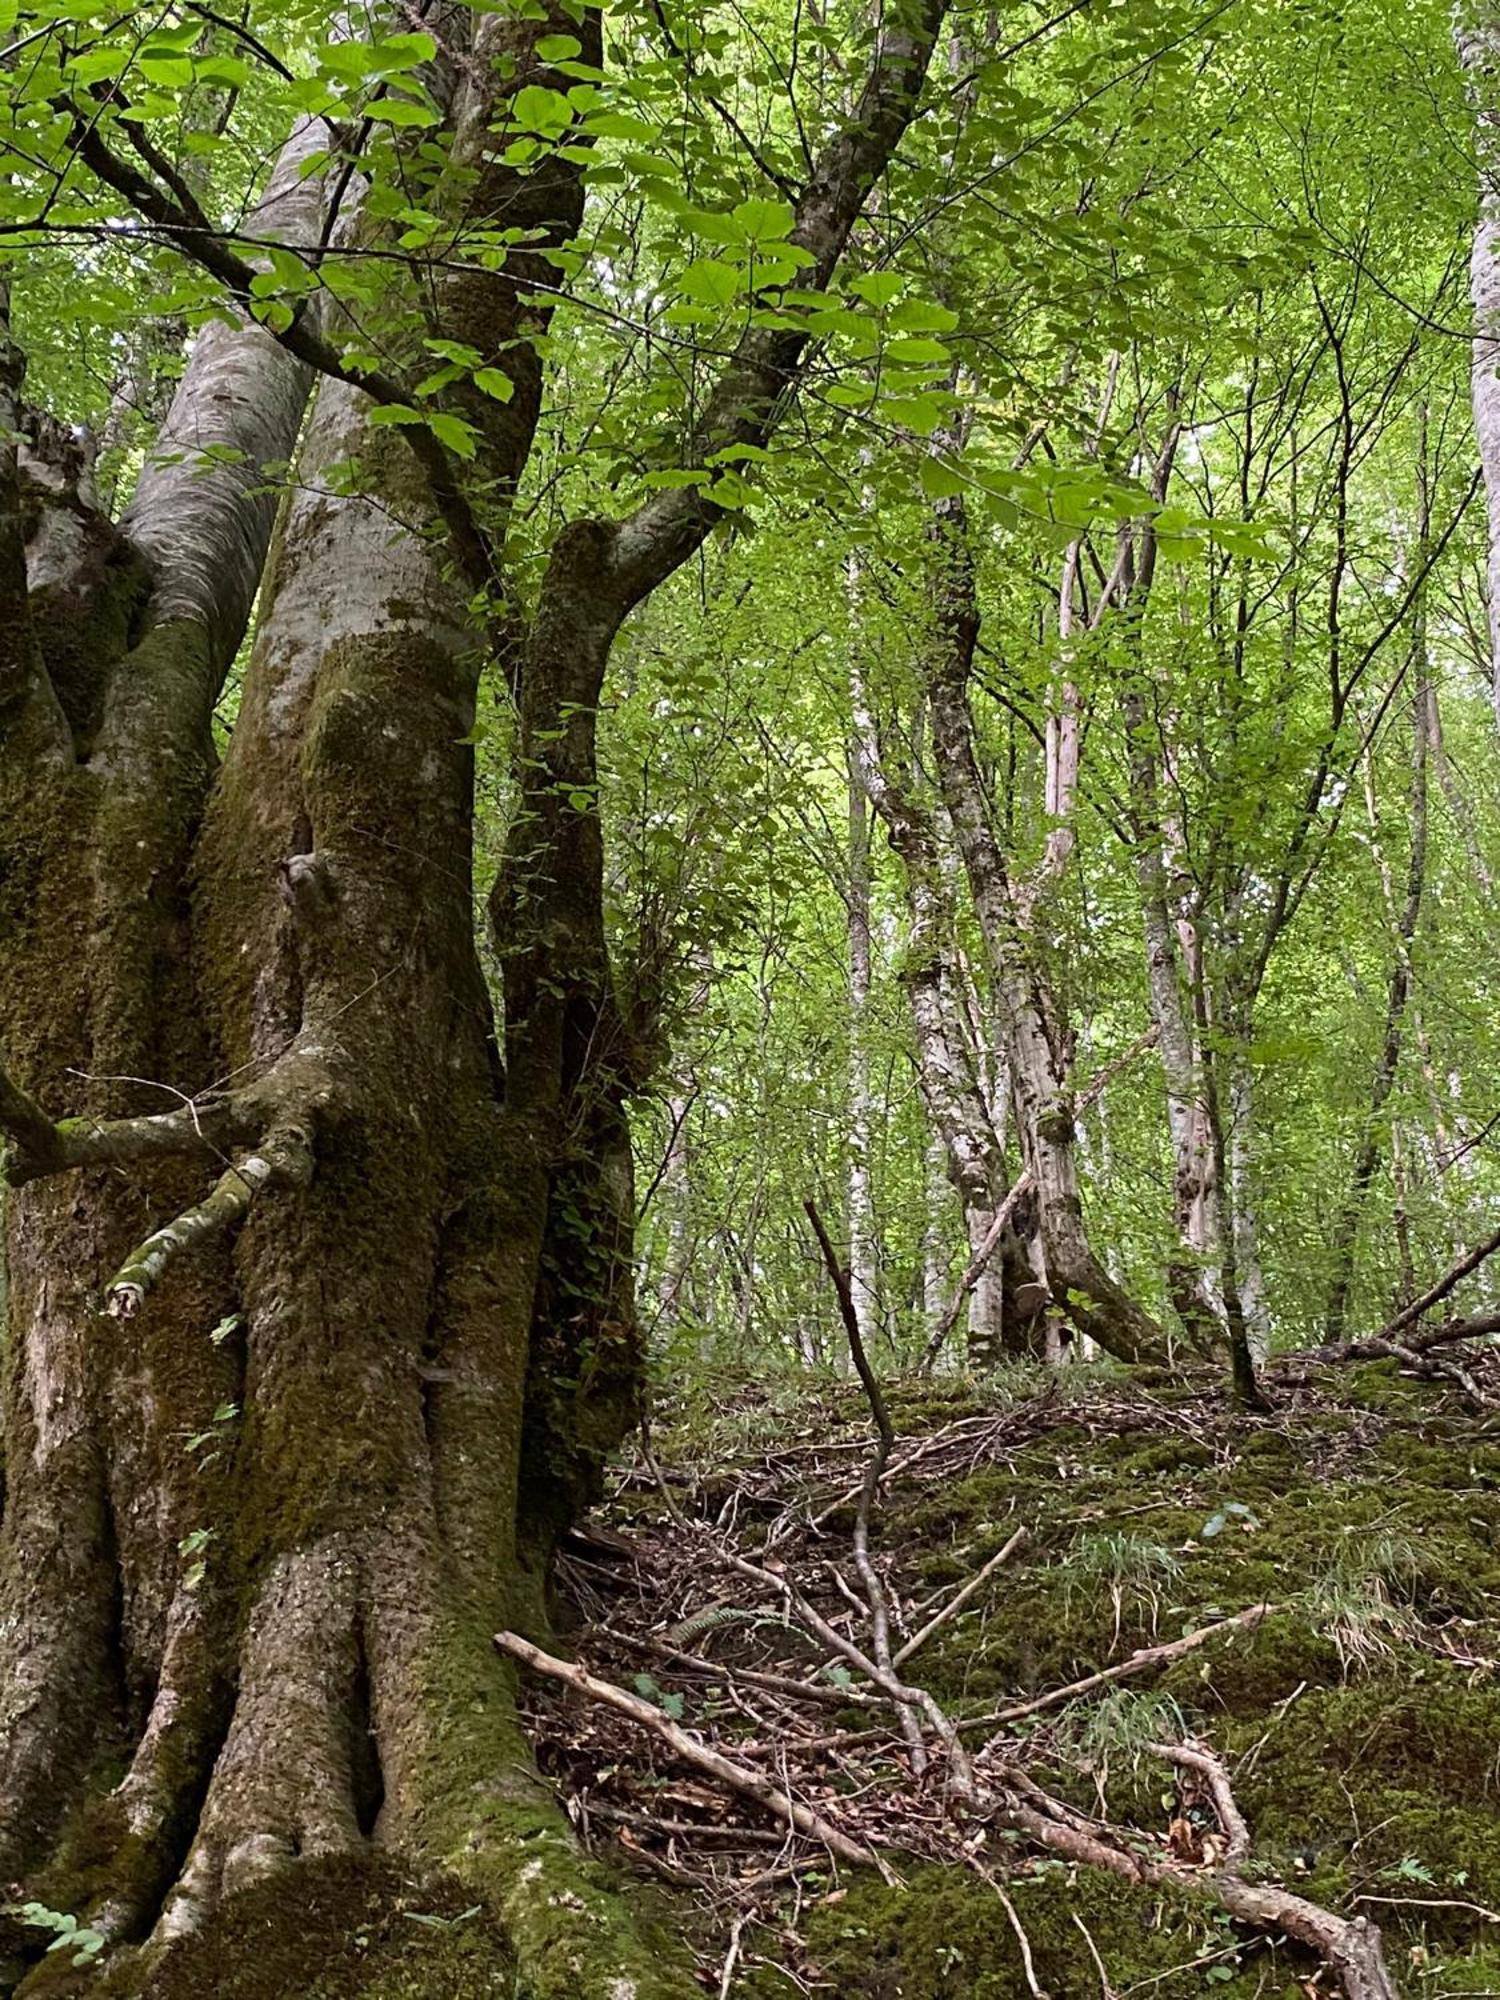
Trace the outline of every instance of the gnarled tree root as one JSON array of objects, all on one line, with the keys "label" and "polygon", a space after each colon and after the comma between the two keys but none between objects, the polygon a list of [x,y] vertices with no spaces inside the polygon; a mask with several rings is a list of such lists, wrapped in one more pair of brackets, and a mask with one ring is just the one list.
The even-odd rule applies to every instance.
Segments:
[{"label": "gnarled tree root", "polygon": [[[184,1589],[174,1606],[161,1678],[124,1780],[85,1808],[86,1860],[75,1837],[55,1864],[20,1890],[99,1933],[108,2000],[179,2000],[208,1991],[227,2000],[283,2000],[291,1992],[330,1990],[463,2000],[504,1990],[523,2000],[697,2000],[686,1949],[653,1931],[638,1894],[581,1854],[561,1807],[538,1776],[514,1706],[510,1672],[488,1643],[381,1566],[390,1538],[338,1531],[273,1559],[260,1580],[239,1646],[237,1686],[212,1679],[212,1662],[229,1654],[210,1601]],[[100,1989],[98,1970],[72,1971],[69,1952],[46,1954],[49,1932],[24,1940],[39,1961],[18,1987],[17,2000]],[[357,1938],[368,1941],[369,1966],[352,1954]]]}]

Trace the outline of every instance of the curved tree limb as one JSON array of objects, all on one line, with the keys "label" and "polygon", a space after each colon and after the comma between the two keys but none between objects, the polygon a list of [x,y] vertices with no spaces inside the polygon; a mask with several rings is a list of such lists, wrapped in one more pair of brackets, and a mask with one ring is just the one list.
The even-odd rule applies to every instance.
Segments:
[{"label": "curved tree limb", "polygon": [[117,1318],[133,1318],[176,1257],[243,1219],[255,1198],[268,1184],[306,1185],[314,1169],[310,1135],[300,1126],[287,1125],[271,1133],[262,1147],[241,1157],[221,1175],[210,1195],[152,1234],[130,1257],[108,1286],[105,1297],[106,1312]]}]

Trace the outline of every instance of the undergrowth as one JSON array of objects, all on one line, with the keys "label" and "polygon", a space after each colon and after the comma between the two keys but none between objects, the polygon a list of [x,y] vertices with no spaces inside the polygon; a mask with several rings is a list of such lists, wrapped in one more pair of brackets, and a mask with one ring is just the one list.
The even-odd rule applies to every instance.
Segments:
[{"label": "undergrowth", "polygon": [[[1197,1736],[1225,1757],[1253,1836],[1253,1870],[1341,1911],[1378,1920],[1402,1991],[1428,1999],[1500,1991],[1500,1441],[1486,1427],[1379,1363],[1286,1392],[1267,1418],[1233,1414],[1216,1391],[1125,1381],[1115,1369],[1074,1369],[1061,1382],[1026,1368],[991,1382],[891,1385],[897,1466],[874,1529],[910,1631],[1025,1524],[1030,1539],[922,1651],[919,1677],[955,1716],[1016,1704],[1260,1602],[1274,1607],[1260,1624],[1098,1695],[1017,1722],[1012,1741],[1061,1797],[1139,1829],[1146,1844],[1191,1841],[1204,1813],[1148,1746]],[[808,1992],[865,2000],[1008,2000],[1038,1987],[1056,2000],[1212,1992],[1243,2000],[1326,1993],[1312,1964],[1186,1900],[1042,1859],[989,1829],[972,1870],[901,1863],[895,1884],[814,1864],[760,1897],[735,1951],[729,1991],[745,2000],[785,2000]],[[853,1384],[802,1377],[787,1384],[714,1383],[694,1401],[660,1399],[653,1440],[675,1490],[700,1513],[762,1543],[793,1513],[822,1517],[811,1546],[843,1561],[870,1421]],[[727,1664],[761,1664],[785,1630],[685,1577],[695,1561],[637,1466],[611,1508],[611,1524],[647,1551],[624,1602],[595,1598],[591,1614],[643,1632],[687,1627],[693,1648]],[[933,1477],[900,1463],[924,1438],[984,1436],[987,1418],[1014,1415],[1015,1442]],[[688,1724],[733,1729],[726,1691],[654,1666],[647,1680]],[[602,1798],[621,1778],[575,1744],[554,1768]],[[724,1919],[704,1929],[705,1979],[712,1987],[725,1954]],[[646,1803],[667,1818],[674,1785],[657,1760]],[[731,1908],[747,1869],[713,1859]]]}]

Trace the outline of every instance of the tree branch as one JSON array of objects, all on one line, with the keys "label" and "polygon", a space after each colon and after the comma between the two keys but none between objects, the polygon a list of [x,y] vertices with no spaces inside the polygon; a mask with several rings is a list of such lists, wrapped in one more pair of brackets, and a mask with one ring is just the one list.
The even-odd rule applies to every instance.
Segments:
[{"label": "tree branch", "polygon": [[[188,259],[220,281],[248,317],[260,324],[252,282],[259,273],[216,231],[206,226],[200,210],[191,215],[130,163],[113,152],[96,126],[65,96],[56,105],[72,120],[74,149],[88,167],[146,220],[154,224]],[[435,506],[451,538],[466,581],[477,590],[494,581],[494,561],[488,540],[462,492],[453,458],[425,425],[402,426],[404,439],[423,470]],[[267,328],[282,346],[321,375],[359,389],[381,404],[410,404],[413,394],[399,381],[382,370],[353,368],[313,327],[305,310],[297,309],[285,329]]]},{"label": "tree branch", "polygon": [[198,1154],[222,1158],[232,1145],[252,1143],[267,1126],[265,1101],[256,1093],[199,1098],[169,1113],[105,1120],[78,1117],[55,1122],[0,1069],[0,1134],[9,1141],[2,1177],[13,1188],[36,1179],[85,1167],[120,1164],[149,1157]]},{"label": "tree branch", "polygon": [[[950,0],[917,0],[910,7],[890,9],[879,35],[863,89],[845,124],[825,149],[795,205],[789,242],[810,254],[812,263],[799,274],[799,290],[824,291],[830,285],[869,193],[881,177],[914,114]],[[683,456],[683,465],[701,468],[732,445],[763,445],[776,428],[780,406],[796,382],[812,337],[799,327],[768,327],[752,323],[742,336],[710,397]],[[726,511],[696,488],[658,492],[618,527],[612,568],[618,597],[628,611],[689,558]],[[769,293],[756,302],[762,309],[775,306]]]},{"label": "tree branch", "polygon": [[1033,1176],[1026,1170],[1017,1180],[997,1208],[985,1237],[962,1276],[942,1319],[930,1336],[918,1371],[925,1376],[930,1372],[938,1354],[957,1321],[966,1299],[978,1283],[1017,1205],[1034,1186]]},{"label": "tree branch", "polygon": [[285,1125],[269,1134],[263,1146],[239,1159],[220,1177],[210,1195],[148,1238],[121,1268],[106,1290],[105,1311],[117,1318],[133,1318],[174,1259],[243,1219],[255,1197],[270,1184],[306,1185],[314,1170],[310,1135],[301,1126]]}]

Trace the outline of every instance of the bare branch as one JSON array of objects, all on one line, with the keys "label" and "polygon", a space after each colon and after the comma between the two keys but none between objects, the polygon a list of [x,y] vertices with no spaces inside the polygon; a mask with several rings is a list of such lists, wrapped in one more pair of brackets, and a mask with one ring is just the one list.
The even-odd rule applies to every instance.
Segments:
[{"label": "bare branch", "polygon": [[898,1668],[914,1656],[925,1644],[967,1604],[993,1573],[1000,1568],[1028,1538],[1029,1530],[1024,1525],[1017,1528],[1002,1546],[923,1627],[894,1654],[892,1664]]},{"label": "bare branch", "polygon": [[313,1161],[310,1137],[302,1127],[287,1125],[270,1134],[262,1147],[242,1157],[225,1171],[207,1197],[148,1238],[126,1262],[106,1289],[105,1308],[113,1318],[134,1318],[173,1260],[192,1248],[243,1220],[256,1196],[271,1183],[305,1185],[312,1175]]},{"label": "bare branch", "polygon": [[1217,1623],[1198,1629],[1176,1640],[1137,1650],[1125,1660],[1022,1703],[973,1718],[965,1718],[961,1725],[966,1729],[1008,1724],[1067,1704],[1102,1687],[1188,1655],[1219,1636],[1237,1630],[1252,1629],[1277,1608],[1273,1603],[1261,1602]]}]

